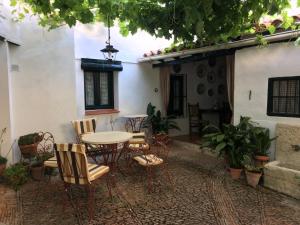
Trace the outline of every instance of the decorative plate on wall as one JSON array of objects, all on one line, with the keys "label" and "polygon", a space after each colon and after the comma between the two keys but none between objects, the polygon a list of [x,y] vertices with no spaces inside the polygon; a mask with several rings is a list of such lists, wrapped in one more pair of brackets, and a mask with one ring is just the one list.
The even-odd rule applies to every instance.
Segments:
[{"label": "decorative plate on wall", "polygon": [[181,70],[181,64],[176,64],[174,65],[173,66],[173,70],[175,73],[179,73]]},{"label": "decorative plate on wall", "polygon": [[205,85],[202,83],[201,83],[197,85],[197,93],[200,95],[204,94],[206,89]]},{"label": "decorative plate on wall", "polygon": [[214,95],[214,90],[212,88],[208,90],[208,96],[211,97]]},{"label": "decorative plate on wall", "polygon": [[220,66],[218,69],[218,77],[223,78],[225,75],[226,71],[225,70],[225,66]]},{"label": "decorative plate on wall", "polygon": [[218,93],[219,95],[223,95],[225,92],[225,86],[222,84],[221,83],[218,87]]},{"label": "decorative plate on wall", "polygon": [[202,64],[200,64],[199,66],[198,64],[197,71],[196,72],[198,77],[201,78],[205,77],[207,72],[207,68],[206,65]]},{"label": "decorative plate on wall", "polygon": [[211,70],[207,75],[207,81],[210,83],[214,83],[216,79],[216,75],[214,71]]},{"label": "decorative plate on wall", "polygon": [[210,67],[214,67],[216,64],[216,57],[214,56],[210,56],[208,59],[208,63]]}]

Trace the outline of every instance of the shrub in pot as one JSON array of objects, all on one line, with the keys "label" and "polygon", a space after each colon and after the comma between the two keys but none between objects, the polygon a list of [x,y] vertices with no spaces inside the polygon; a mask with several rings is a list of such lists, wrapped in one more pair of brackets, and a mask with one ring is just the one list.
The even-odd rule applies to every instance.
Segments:
[{"label": "shrub in pot", "polygon": [[245,155],[243,161],[243,165],[244,165],[247,182],[249,185],[255,188],[257,186],[262,175],[262,167],[260,166],[256,166],[251,156],[247,155]]},{"label": "shrub in pot", "polygon": [[25,165],[21,163],[17,163],[7,168],[4,172],[4,177],[7,182],[13,189],[17,191],[21,186],[27,182],[28,178],[28,170]]},{"label": "shrub in pot", "polygon": [[23,157],[26,158],[31,158],[37,155],[37,148],[38,144],[42,139],[42,137],[37,133],[31,133],[20,137],[18,141],[18,144]]},{"label": "shrub in pot", "polygon": [[156,106],[153,106],[150,102],[147,107],[147,113],[148,117],[144,123],[144,127],[149,128],[152,130],[152,134],[157,140],[161,139],[164,140],[168,140],[168,134],[170,129],[173,129],[180,130],[180,129],[177,124],[177,123],[173,120],[177,118],[174,116],[162,116],[162,114],[160,110],[156,110]]},{"label": "shrub in pot", "polygon": [[242,171],[243,166],[242,163],[244,155],[251,149],[250,135],[249,130],[249,124],[247,124],[250,120],[246,117],[241,117],[239,124],[235,126],[231,124],[223,125],[222,129],[215,133],[209,134],[203,136],[204,144],[203,142],[202,147],[209,147],[213,150],[218,152],[219,156],[226,156],[229,164],[231,177],[234,179],[239,179]]},{"label": "shrub in pot", "polygon": [[45,168],[44,165],[44,161],[48,160],[50,158],[54,156],[51,153],[47,152],[42,152],[37,155],[34,160],[31,164],[30,169],[31,175],[34,180],[42,180],[44,177]]},{"label": "shrub in pot", "polygon": [[269,129],[261,127],[255,127],[252,131],[252,142],[254,146],[255,150],[254,154],[255,154],[254,158],[257,160],[257,164],[260,166],[262,166],[269,161],[269,149],[271,145],[272,141],[273,141],[278,137],[270,138]]}]

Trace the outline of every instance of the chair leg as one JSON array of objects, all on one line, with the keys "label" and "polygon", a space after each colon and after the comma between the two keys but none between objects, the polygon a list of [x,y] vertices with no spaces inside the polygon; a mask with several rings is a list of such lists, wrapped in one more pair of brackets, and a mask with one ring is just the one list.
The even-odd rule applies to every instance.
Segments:
[{"label": "chair leg", "polygon": [[146,167],[147,173],[147,179],[148,187],[148,191],[150,194],[153,190],[153,171],[151,166],[147,166],[149,167]]},{"label": "chair leg", "polygon": [[94,218],[95,202],[95,189],[93,185],[88,185],[87,190],[88,188],[88,208],[89,220],[92,220]]},{"label": "chair leg", "polygon": [[173,190],[174,192],[174,183],[172,177],[171,179],[171,175],[167,166],[165,164],[163,168],[163,169],[166,176],[169,182],[170,183]]},{"label": "chair leg", "polygon": [[110,175],[108,174],[104,175],[106,176],[106,183],[108,190],[111,201],[112,199],[111,184],[110,183]]}]

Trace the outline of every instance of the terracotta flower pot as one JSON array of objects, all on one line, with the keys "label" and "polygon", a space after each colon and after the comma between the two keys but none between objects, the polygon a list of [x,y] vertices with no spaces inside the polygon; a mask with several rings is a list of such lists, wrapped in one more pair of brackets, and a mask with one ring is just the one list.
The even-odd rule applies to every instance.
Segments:
[{"label": "terracotta flower pot", "polygon": [[258,166],[264,166],[268,161],[269,163],[269,157],[268,156],[256,155],[255,158],[257,167]]},{"label": "terracotta flower pot", "polygon": [[20,145],[19,147],[23,157],[26,158],[31,158],[35,156],[36,156],[37,152],[37,149],[38,143],[33,143],[35,144],[25,145]]},{"label": "terracotta flower pot", "polygon": [[37,166],[35,167],[31,167],[31,175],[34,180],[38,180],[39,181],[43,179],[44,175],[44,166]]},{"label": "terracotta flower pot", "polygon": [[239,179],[241,176],[242,169],[230,168],[229,167],[231,177],[233,178],[231,179]]},{"label": "terracotta flower pot", "polygon": [[0,176],[2,176],[6,168],[6,163],[2,164],[0,164]]},{"label": "terracotta flower pot", "polygon": [[247,183],[251,186],[255,188],[257,187],[255,186],[257,186],[262,175],[262,173],[252,172],[246,170],[245,172],[246,174]]}]

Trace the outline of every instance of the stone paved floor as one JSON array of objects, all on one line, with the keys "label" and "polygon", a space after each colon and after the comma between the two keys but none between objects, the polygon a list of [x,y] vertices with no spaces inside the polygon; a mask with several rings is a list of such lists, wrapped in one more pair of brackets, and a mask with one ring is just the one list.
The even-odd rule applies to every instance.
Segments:
[{"label": "stone paved floor", "polygon": [[17,193],[13,190],[3,185],[0,180],[0,225],[16,225],[21,224],[22,218],[20,213],[22,209],[18,208],[21,206],[18,202],[19,197],[19,193]]},{"label": "stone paved floor", "polygon": [[107,190],[104,182],[100,182],[96,194],[96,214],[94,220],[88,222],[85,198],[85,192],[81,189],[74,189],[74,207],[68,205],[63,209],[62,200],[65,196],[61,188],[59,180],[54,180],[50,182],[31,182],[22,187],[21,194],[24,225],[43,224],[47,225],[88,224],[92,225],[107,224],[127,225],[134,224],[180,224],[223,225],[300,225],[300,202],[291,198],[261,187],[254,189],[246,185],[244,180],[236,181],[231,180],[225,171],[222,163],[214,158],[200,153],[199,149],[184,149],[180,147],[173,147],[169,166],[175,184],[173,191],[162,174],[157,174],[156,187],[152,194],[147,193],[144,171],[139,167],[135,167],[130,176],[117,175],[117,184],[113,191],[113,201],[108,197]]}]

